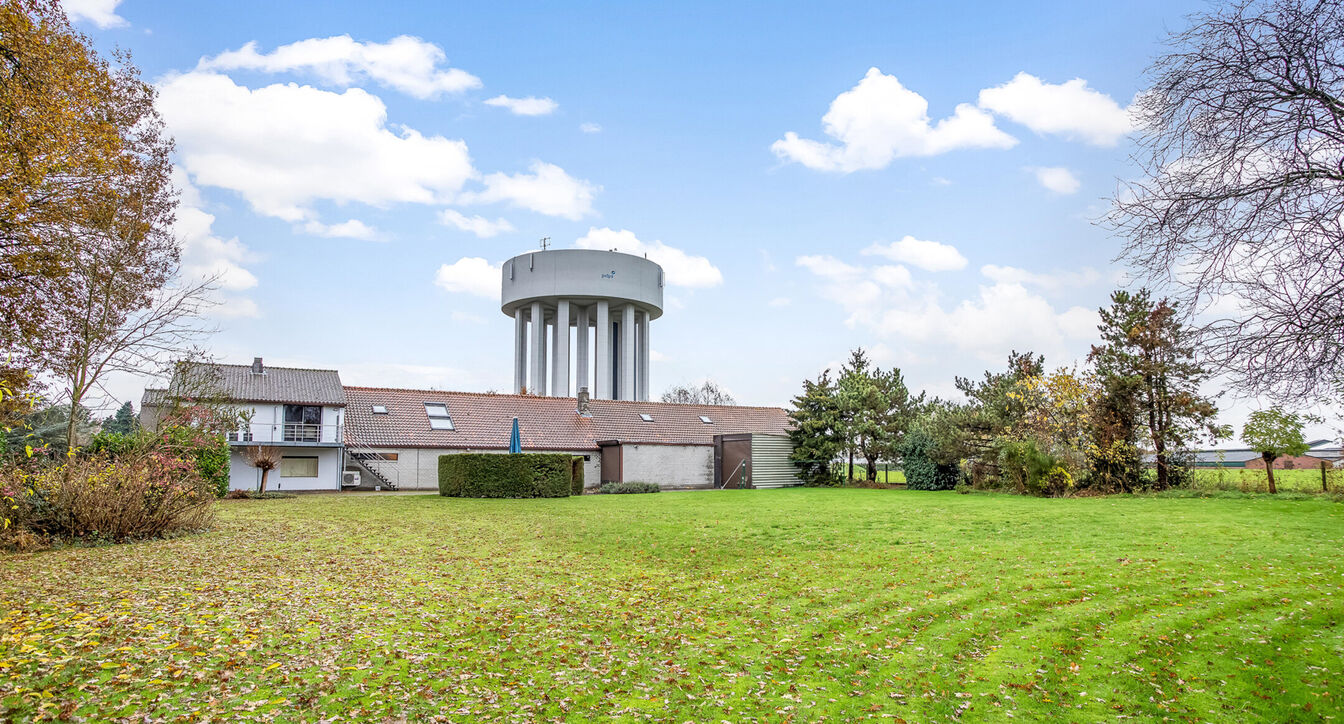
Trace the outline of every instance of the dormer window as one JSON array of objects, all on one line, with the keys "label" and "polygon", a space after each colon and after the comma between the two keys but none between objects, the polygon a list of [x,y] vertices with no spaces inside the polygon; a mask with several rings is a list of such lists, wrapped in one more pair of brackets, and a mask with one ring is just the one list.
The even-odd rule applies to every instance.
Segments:
[{"label": "dormer window", "polygon": [[448,411],[446,404],[427,402],[423,404],[432,430],[454,430],[454,426]]},{"label": "dormer window", "polygon": [[647,422],[653,422],[654,418],[650,414],[644,413],[640,413],[639,416],[642,421]]},{"label": "dormer window", "polygon": [[705,424],[713,424],[712,419],[705,415],[700,415],[699,418],[700,421]]},{"label": "dormer window", "polygon": [[372,414],[379,415],[383,415],[388,414],[388,408],[384,405],[372,405]]}]

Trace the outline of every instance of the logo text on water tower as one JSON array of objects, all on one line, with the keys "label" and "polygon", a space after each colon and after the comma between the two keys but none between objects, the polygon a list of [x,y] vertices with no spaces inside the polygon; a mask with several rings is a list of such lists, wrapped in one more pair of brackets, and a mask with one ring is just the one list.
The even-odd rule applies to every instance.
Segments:
[{"label": "logo text on water tower", "polygon": [[607,279],[612,279],[616,276],[616,272],[617,271],[613,270],[609,272],[611,273],[606,273],[602,274],[602,278]]}]

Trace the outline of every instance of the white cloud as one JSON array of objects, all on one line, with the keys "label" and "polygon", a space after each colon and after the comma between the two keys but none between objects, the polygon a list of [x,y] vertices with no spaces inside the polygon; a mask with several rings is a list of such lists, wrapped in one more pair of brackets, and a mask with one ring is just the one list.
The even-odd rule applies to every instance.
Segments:
[{"label": "white cloud", "polygon": [[1040,185],[1054,193],[1067,195],[1075,193],[1080,188],[1080,182],[1070,170],[1064,167],[1034,167],[1027,169],[1032,172]]},{"label": "white cloud", "polygon": [[876,68],[871,68],[858,84],[835,98],[822,120],[824,132],[840,144],[800,138],[795,132],[789,132],[770,147],[781,160],[796,162],[816,170],[847,172],[883,168],[899,157],[930,156],[965,148],[1010,148],[1017,140],[995,127],[993,117],[970,104],[959,104],[952,115],[933,124],[929,118],[927,100],[902,85],[895,76],[886,75]]},{"label": "white cloud", "polygon": [[932,241],[920,240],[908,235],[898,241],[883,245],[875,243],[860,252],[865,255],[878,255],[897,262],[906,263],[927,271],[939,272],[960,270],[966,267],[968,260],[953,246]]},{"label": "white cloud", "polygon": [[449,316],[453,321],[471,324],[483,324],[487,321],[481,316],[460,310],[453,310]]},{"label": "white cloud", "polygon": [[220,289],[226,291],[240,291],[257,286],[258,279],[242,265],[256,260],[255,255],[236,238],[223,239],[215,235],[212,228],[215,217],[202,209],[204,202],[198,190],[190,182],[182,168],[174,166],[172,170],[173,185],[179,192],[179,202],[172,231],[181,244],[181,263],[184,276],[191,279],[215,278]]},{"label": "white cloud", "polygon": [[127,26],[128,22],[117,14],[116,9],[123,0],[62,0],[61,4],[63,9],[71,21],[87,21],[102,29]]},{"label": "white cloud", "polygon": [[991,286],[981,286],[976,297],[964,300],[947,309],[931,300],[922,305],[894,305],[883,311],[874,326],[880,334],[913,343],[934,344],[977,355],[987,361],[998,361],[1011,350],[1030,350],[1060,361],[1085,349],[1078,343],[1095,338],[1098,316],[1095,310],[1076,306],[1058,311],[1042,297],[1017,284],[998,283]]},{"label": "white cloud", "polygon": [[238,318],[255,318],[261,316],[259,306],[251,298],[224,295],[220,297],[216,306],[212,307],[207,314],[212,317],[229,319]]},{"label": "white cloud", "polygon": [[181,162],[196,183],[235,190],[259,213],[294,222],[313,219],[312,203],[320,199],[383,206],[393,203],[442,203],[450,200],[475,174],[465,142],[426,135],[402,126],[395,133],[387,127],[386,107],[379,98],[357,88],[338,93],[295,84],[275,84],[252,90],[220,74],[194,72],[161,80],[158,106],[176,140]]},{"label": "white cloud", "polygon": [[463,193],[460,197],[461,203],[491,203],[505,201],[516,207],[523,208],[547,215],[576,220],[592,212],[592,200],[601,187],[569,175],[561,168],[553,164],[537,161],[531,164],[530,173],[507,174],[494,172],[483,179],[485,190]]},{"label": "white cloud", "polygon": [[600,133],[603,129],[600,124],[593,122],[585,122],[580,124],[579,128],[583,133],[590,134]]},{"label": "white cloud", "polygon": [[723,280],[721,272],[706,257],[689,255],[681,249],[669,246],[659,241],[646,242],[639,240],[632,231],[592,227],[587,234],[576,241],[576,246],[585,249],[613,250],[636,255],[645,255],[664,269],[667,285],[686,287],[712,287],[721,284]]},{"label": "white cloud", "polygon": [[498,299],[501,281],[501,265],[490,263],[481,257],[463,257],[452,264],[442,264],[435,275],[434,284],[450,292],[463,293],[486,298]]},{"label": "white cloud", "polygon": [[1085,267],[1078,270],[1058,270],[1042,273],[1009,266],[1000,266],[991,264],[981,267],[981,274],[999,284],[1015,284],[1036,287],[1048,292],[1057,292],[1069,289],[1088,287],[1103,282],[1102,275],[1093,268]]},{"label": "white cloud", "polygon": [[412,36],[399,36],[385,43],[361,42],[345,35],[325,38],[312,38],[281,46],[269,53],[259,53],[255,41],[247,43],[237,50],[227,51],[212,58],[203,58],[198,65],[199,70],[252,70],[270,73],[298,72],[312,74],[326,84],[341,87],[356,85],[366,78],[421,99],[433,98],[443,93],[457,93],[481,87],[480,79],[460,69],[439,67],[446,59],[443,50],[436,45]]},{"label": "white cloud", "polygon": [[551,114],[558,108],[558,104],[549,97],[538,98],[530,96],[521,98],[515,98],[504,95],[500,95],[483,101],[487,105],[505,108],[515,115],[528,116],[538,116]]},{"label": "white cloud", "polygon": [[786,307],[792,304],[792,300],[787,297],[775,297],[768,302],[768,306],[778,308]]},{"label": "white cloud", "polygon": [[851,326],[873,323],[873,314],[881,309],[885,300],[907,298],[913,285],[911,275],[905,267],[884,265],[870,268],[851,265],[828,255],[804,255],[796,258],[795,263],[824,281],[821,288],[822,296],[841,305],[849,315],[846,323]]},{"label": "white cloud", "polygon": [[1084,79],[1076,78],[1061,84],[1045,83],[1035,76],[1020,71],[1011,81],[999,86],[982,90],[979,95],[979,106],[1022,124],[1039,134],[1053,134],[1099,146],[1113,146],[1133,129],[1129,112],[1118,105],[1112,98],[1089,87]]},{"label": "white cloud", "polygon": [[310,220],[303,225],[302,230],[308,234],[328,238],[347,238],[370,241],[381,241],[385,239],[384,235],[378,230],[357,219],[351,219],[346,221],[329,225],[316,220]]},{"label": "white cloud", "polygon": [[1047,301],[1019,283],[999,283],[980,287],[977,296],[947,308],[939,302],[937,287],[911,283],[908,276],[883,267],[870,268],[851,265],[829,256],[799,256],[797,263],[818,278],[822,296],[839,304],[848,315],[847,324],[905,344],[976,355],[989,362],[999,361],[1008,351],[1032,349],[1056,360],[1080,352],[1082,341],[1095,337],[1096,311],[1077,306],[1058,311]]},{"label": "white cloud", "polygon": [[454,209],[446,209],[439,212],[438,218],[441,223],[469,232],[481,238],[489,238],[502,233],[511,232],[515,230],[511,223],[501,217],[493,221],[478,215],[468,217]]}]

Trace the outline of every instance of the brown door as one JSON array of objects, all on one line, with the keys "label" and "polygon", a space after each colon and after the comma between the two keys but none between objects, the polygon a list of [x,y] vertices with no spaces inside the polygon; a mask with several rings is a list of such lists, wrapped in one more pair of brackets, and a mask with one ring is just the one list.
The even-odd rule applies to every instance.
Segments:
[{"label": "brown door", "polygon": [[621,448],[619,444],[603,445],[600,449],[601,458],[600,463],[600,478],[602,483],[622,481],[622,461]]},{"label": "brown door", "polygon": [[750,438],[744,439],[729,439],[725,436],[722,442],[721,475],[720,488],[742,488],[749,487],[751,444]]}]

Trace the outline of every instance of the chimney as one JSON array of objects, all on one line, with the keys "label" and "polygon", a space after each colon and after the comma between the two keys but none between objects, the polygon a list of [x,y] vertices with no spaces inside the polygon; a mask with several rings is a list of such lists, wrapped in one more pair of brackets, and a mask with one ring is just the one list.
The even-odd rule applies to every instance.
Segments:
[{"label": "chimney", "polygon": [[577,411],[580,416],[591,417],[590,409],[588,388],[584,386],[579,389],[577,396]]},{"label": "chimney", "polygon": [[253,374],[264,374],[263,358],[259,357],[255,357],[253,361],[251,370]]}]

